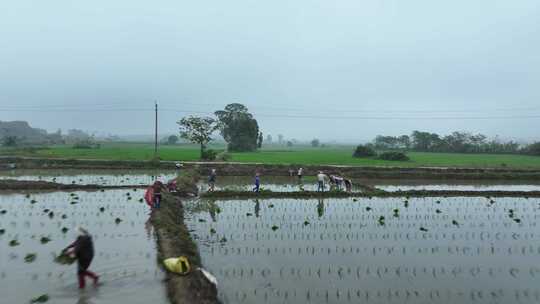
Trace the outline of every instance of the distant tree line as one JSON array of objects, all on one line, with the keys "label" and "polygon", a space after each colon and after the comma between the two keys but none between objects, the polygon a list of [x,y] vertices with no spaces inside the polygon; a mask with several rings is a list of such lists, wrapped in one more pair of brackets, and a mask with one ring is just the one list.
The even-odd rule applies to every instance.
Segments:
[{"label": "distant tree line", "polygon": [[391,136],[378,135],[369,146],[377,150],[396,150],[426,152],[474,153],[504,153],[515,154],[519,153],[535,155],[540,155],[540,143],[523,146],[514,141],[503,141],[496,139],[488,139],[488,137],[482,134],[474,134],[467,132],[462,132],[456,131],[444,136],[435,133],[420,131],[413,131],[411,135]]}]

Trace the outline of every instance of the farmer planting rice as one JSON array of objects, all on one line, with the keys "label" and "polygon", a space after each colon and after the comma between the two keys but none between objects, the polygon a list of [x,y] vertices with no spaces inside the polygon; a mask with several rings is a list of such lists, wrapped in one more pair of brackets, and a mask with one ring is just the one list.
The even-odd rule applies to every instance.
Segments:
[{"label": "farmer planting rice", "polygon": [[352,192],[352,181],[350,179],[344,178],[344,182],[345,186],[347,192]]},{"label": "farmer planting rice", "polygon": [[92,238],[88,231],[81,227],[78,227],[77,230],[78,236],[76,240],[62,251],[69,254],[73,254],[77,260],[77,271],[79,287],[81,289],[85,289],[85,277],[90,277],[93,281],[95,286],[97,286],[99,278],[96,274],[88,270],[94,256],[94,247]]},{"label": "farmer planting rice", "polygon": [[317,174],[318,185],[317,192],[324,192],[325,188],[325,183],[326,175],[322,172],[324,171],[319,171],[318,176]]},{"label": "farmer planting rice", "polygon": [[329,178],[330,182],[335,186],[336,190],[341,190],[341,187],[344,181],[344,178],[336,175],[330,175]]},{"label": "farmer planting rice", "polygon": [[254,185],[255,185],[253,189],[254,192],[259,192],[260,190],[260,175],[258,171],[255,175]]}]

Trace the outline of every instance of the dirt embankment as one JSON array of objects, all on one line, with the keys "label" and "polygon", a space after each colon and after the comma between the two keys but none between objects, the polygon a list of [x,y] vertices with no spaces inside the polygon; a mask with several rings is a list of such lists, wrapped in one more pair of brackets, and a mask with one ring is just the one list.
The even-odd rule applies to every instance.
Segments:
[{"label": "dirt embankment", "polygon": [[211,304],[218,303],[216,286],[209,282],[201,272],[196,270],[201,264],[200,256],[196,244],[191,237],[189,232],[184,222],[184,212],[183,205],[179,198],[169,195],[165,195],[160,209],[152,212],[151,221],[155,229],[159,255],[158,256],[160,262],[166,258],[182,256],[186,256],[190,263],[192,272],[185,276],[181,276],[173,273],[167,272],[167,290],[170,301],[174,304]]},{"label": "dirt embankment", "polygon": [[361,198],[384,197],[475,197],[531,197],[540,198],[540,191],[532,191],[528,192],[520,191],[470,191],[448,190],[416,190],[389,192],[378,190],[371,192],[363,192],[353,193],[329,191],[327,192],[305,191],[291,192],[282,192],[262,191],[258,193],[247,191],[223,191],[207,192],[200,195],[201,198],[216,199],[224,200],[225,199],[268,199],[273,198],[314,199],[337,198]]},{"label": "dirt embankment", "polygon": [[[194,169],[204,176],[208,174],[211,168],[215,168],[220,176],[252,176],[256,171],[269,176],[288,176],[291,169],[294,175],[299,167],[304,167],[304,175],[315,175],[321,170],[330,174],[338,174],[353,178],[399,179],[403,178],[445,180],[459,179],[480,180],[494,180],[498,179],[513,180],[540,180],[540,169],[483,168],[455,168],[421,167],[412,168],[396,167],[313,165],[275,165],[252,163],[195,162],[182,162],[185,169]],[[175,161],[163,161],[159,162],[149,161],[125,161],[103,160],[55,159],[27,158],[22,157],[0,157],[0,169],[12,169],[16,168],[27,169],[149,169],[175,169]]]}]

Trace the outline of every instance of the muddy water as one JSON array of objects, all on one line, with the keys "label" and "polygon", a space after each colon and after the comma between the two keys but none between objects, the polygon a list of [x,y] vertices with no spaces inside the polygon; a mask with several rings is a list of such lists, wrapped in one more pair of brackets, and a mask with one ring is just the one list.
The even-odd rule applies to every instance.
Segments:
[{"label": "muddy water", "polygon": [[68,169],[66,170],[24,170],[0,171],[0,179],[10,179],[34,181],[43,181],[54,182],[64,184],[80,184],[82,185],[93,184],[109,186],[134,185],[147,185],[153,183],[157,178],[165,182],[175,177],[176,171],[150,170],[74,170]]},{"label": "muddy water", "polygon": [[[22,194],[0,194],[0,210],[5,210],[6,214],[0,214],[0,229],[5,229],[5,233],[0,236],[0,287],[1,303],[27,303],[31,298],[47,293],[50,298],[49,303],[168,303],[162,282],[164,275],[157,265],[155,243],[151,227],[147,222],[149,214],[146,204],[138,202],[143,191],[110,190],[102,192],[75,192],[76,199],[67,192],[56,192],[40,194],[31,194],[29,198]],[[85,292],[79,292],[76,277],[76,265],[65,266],[53,263],[53,255],[72,242],[76,236],[74,230],[78,225],[86,227],[94,237],[96,255],[90,269],[101,275],[101,286],[95,289],[89,281]],[[33,263],[25,263],[25,256],[30,253],[34,253],[38,256]],[[52,241],[43,245],[39,240],[44,236],[49,237]],[[9,246],[9,242],[15,239],[21,244],[14,247]],[[50,218],[44,209],[54,212],[54,217]],[[119,218],[123,221],[116,225],[115,218]],[[69,228],[68,232],[62,233],[62,227]],[[104,207],[106,211],[100,212],[100,207]]]},{"label": "muddy water", "polygon": [[[486,198],[469,198],[438,198],[410,199],[406,208],[403,199],[394,198],[380,199],[270,200],[191,202],[188,226],[192,229],[200,247],[203,263],[218,279],[221,298],[227,303],[540,303],[540,199],[499,198],[492,203]],[[384,226],[378,220],[379,216],[385,216]],[[394,209],[398,209],[398,217],[393,217]],[[510,209],[514,209],[514,217],[510,217]]]},{"label": "muddy water", "polygon": [[[137,185],[149,185],[157,179],[164,181],[168,181],[177,175],[174,170],[78,170],[72,169],[58,170],[22,170],[0,171],[0,179],[10,179],[34,181],[46,181],[67,184],[94,184],[108,186]],[[412,180],[404,179],[400,180],[356,179],[353,182],[353,192],[361,192],[360,184],[373,186],[386,191],[427,190],[491,191],[540,191],[540,181],[517,181],[513,182],[501,181],[481,181],[459,180],[440,181],[416,179]],[[261,176],[261,189],[271,190],[275,192],[310,191],[317,191],[317,184],[315,177],[306,175],[300,183],[296,176],[291,177],[271,176]],[[215,190],[249,191],[253,189],[254,178],[246,176],[218,176]],[[204,193],[209,188],[206,175],[202,177],[198,185],[200,190]],[[330,190],[327,184],[325,189]]]},{"label": "muddy water", "polygon": [[[261,182],[261,189],[277,192],[310,191],[317,191],[317,180],[313,177],[304,177],[300,182],[296,176],[292,177],[270,176],[261,176],[260,180]],[[252,191],[254,185],[254,177],[240,176],[228,176],[224,177],[218,177],[214,190]],[[209,186],[206,178],[203,178],[199,185],[199,189],[204,192],[208,190]],[[353,185],[353,191],[358,192],[362,191],[357,186]],[[326,183],[325,188],[326,191],[330,190],[329,185]]]}]

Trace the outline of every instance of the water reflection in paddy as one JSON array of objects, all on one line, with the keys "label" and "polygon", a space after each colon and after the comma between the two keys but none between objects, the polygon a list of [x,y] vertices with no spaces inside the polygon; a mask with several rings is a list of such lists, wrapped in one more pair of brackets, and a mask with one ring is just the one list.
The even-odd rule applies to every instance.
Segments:
[{"label": "water reflection in paddy", "polygon": [[[499,198],[492,202],[485,198],[440,198],[410,199],[406,205],[402,198],[383,199],[269,200],[225,201],[196,201],[190,203],[188,226],[193,229],[200,247],[204,265],[217,276],[220,283],[220,294],[226,303],[481,303],[538,303],[540,299],[539,277],[540,239],[538,224],[540,201],[536,199]],[[384,226],[379,222],[380,215],[385,217]],[[512,208],[514,217],[508,216]]]},{"label": "water reflection in paddy", "polygon": [[[311,191],[317,191],[317,182],[315,177],[304,177],[300,182],[296,176],[292,177],[274,176],[263,176],[260,177],[261,183],[261,189],[277,192]],[[225,176],[223,177],[218,177],[217,181],[215,185],[215,190],[220,191],[224,191],[228,190],[233,191],[252,191],[254,184],[254,177],[244,176]],[[199,183],[199,189],[204,192],[209,190],[209,186],[207,180],[204,176]],[[361,191],[357,184],[353,184],[353,192],[357,192]],[[325,188],[326,191],[330,190],[330,186],[326,183]]]}]

